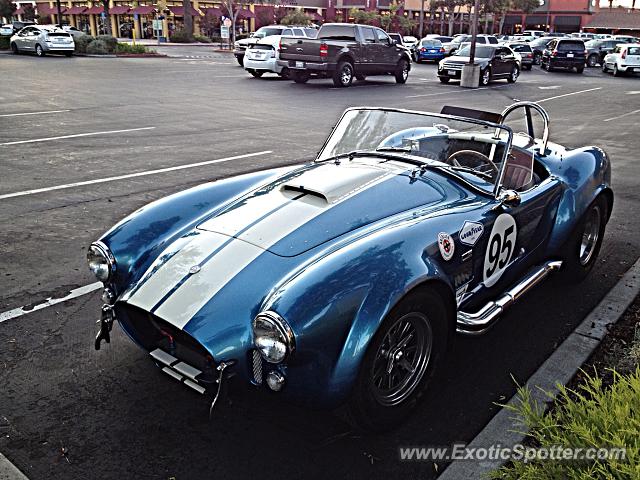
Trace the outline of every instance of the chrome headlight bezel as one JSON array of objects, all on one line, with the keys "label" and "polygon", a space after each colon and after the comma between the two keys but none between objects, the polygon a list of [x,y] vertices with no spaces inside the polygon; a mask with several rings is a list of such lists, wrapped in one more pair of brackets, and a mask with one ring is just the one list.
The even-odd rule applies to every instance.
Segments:
[{"label": "chrome headlight bezel", "polygon": [[98,280],[107,283],[112,278],[116,268],[115,258],[107,246],[101,241],[91,243],[87,253],[87,260],[90,271],[95,275]]},{"label": "chrome headlight bezel", "polygon": [[[259,352],[264,360],[275,365],[284,362],[295,350],[295,336],[289,324],[278,314],[272,311],[265,311],[258,314],[254,319],[252,323],[253,341],[255,347]],[[282,347],[279,352],[276,344],[280,343]]]}]

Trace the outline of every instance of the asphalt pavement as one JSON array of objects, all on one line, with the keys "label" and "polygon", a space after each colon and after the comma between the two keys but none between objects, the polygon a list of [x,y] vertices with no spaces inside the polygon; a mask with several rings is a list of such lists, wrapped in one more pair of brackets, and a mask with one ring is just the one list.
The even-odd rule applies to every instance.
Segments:
[{"label": "asphalt pavement", "polygon": [[392,78],[376,77],[347,89],[335,89],[330,80],[317,80],[301,86],[269,75],[257,80],[244,72],[230,55],[210,53],[204,48],[175,50],[172,57],[133,59],[0,56],[0,70],[11,79],[0,91],[0,313],[65,295],[69,290],[95,282],[85,267],[86,246],[115,222],[146,203],[190,186],[240,173],[312,159],[344,108],[369,104],[438,112],[445,104],[498,111],[516,100],[540,101],[551,115],[551,140],[572,147],[597,144],[612,156],[615,204],[598,265],[580,286],[566,286],[552,279],[512,309],[490,333],[480,338],[459,338],[429,397],[406,423],[384,436],[359,436],[332,413],[310,411],[280,402],[277,396],[237,390],[210,421],[207,402],[159,372],[147,356],[115,327],[111,344],[94,352],[93,341],[100,304],[99,291],[0,323],[0,451],[31,479],[120,478],[301,478],[434,478],[443,467],[427,462],[400,462],[399,447],[444,445],[470,441],[515,390],[514,380],[523,382],[592,309],[640,254],[640,197],[637,191],[640,105],[640,77],[615,78],[590,68],[583,74],[541,71],[523,72],[516,85],[500,81],[480,90],[465,90],[454,84],[440,85],[433,65],[415,65],[405,86],[396,85]]}]

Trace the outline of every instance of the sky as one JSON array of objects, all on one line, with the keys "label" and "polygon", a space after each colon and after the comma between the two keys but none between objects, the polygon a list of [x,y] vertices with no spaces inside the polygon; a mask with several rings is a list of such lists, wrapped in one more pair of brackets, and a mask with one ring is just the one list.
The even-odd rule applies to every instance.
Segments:
[{"label": "sky", "polygon": [[[615,6],[621,6],[630,7],[632,2],[630,1],[632,0],[615,0],[613,4],[615,8]],[[600,2],[600,6],[609,8],[608,7],[609,4],[607,0],[601,0]],[[640,8],[640,1],[636,1],[636,8]]]}]

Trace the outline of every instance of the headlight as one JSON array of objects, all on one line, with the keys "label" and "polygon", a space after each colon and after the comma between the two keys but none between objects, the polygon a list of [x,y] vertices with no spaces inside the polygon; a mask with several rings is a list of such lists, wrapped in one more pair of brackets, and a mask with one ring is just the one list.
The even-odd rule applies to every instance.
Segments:
[{"label": "headlight", "polygon": [[89,268],[99,281],[107,282],[115,269],[115,261],[113,256],[106,245],[101,242],[94,242],[89,248],[87,255],[87,260]]},{"label": "headlight", "polygon": [[268,311],[259,314],[253,321],[253,330],[254,344],[265,360],[270,363],[281,363],[295,348],[295,338],[291,329],[284,319],[274,312]]}]

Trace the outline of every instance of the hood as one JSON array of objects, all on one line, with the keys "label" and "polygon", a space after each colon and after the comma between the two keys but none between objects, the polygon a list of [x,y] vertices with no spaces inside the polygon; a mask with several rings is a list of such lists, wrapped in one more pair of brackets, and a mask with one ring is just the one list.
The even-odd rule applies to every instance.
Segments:
[{"label": "hood", "polygon": [[363,160],[337,163],[317,163],[303,168],[236,200],[220,212],[198,225],[198,230],[216,233],[241,240],[277,255],[286,257],[295,256],[335,238],[366,225],[419,206],[444,200],[444,193],[434,185],[425,181],[415,181],[408,172],[406,165]]},{"label": "hood", "polygon": [[[466,56],[458,56],[456,55],[443,60],[444,63],[453,64],[468,64],[470,61],[470,57]],[[475,61],[478,63],[485,64],[491,59],[483,58],[476,58]]]},{"label": "hood", "polygon": [[243,46],[253,45],[253,44],[257,43],[259,39],[252,37],[248,38],[241,39],[236,41],[236,44]]}]

